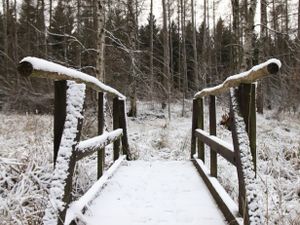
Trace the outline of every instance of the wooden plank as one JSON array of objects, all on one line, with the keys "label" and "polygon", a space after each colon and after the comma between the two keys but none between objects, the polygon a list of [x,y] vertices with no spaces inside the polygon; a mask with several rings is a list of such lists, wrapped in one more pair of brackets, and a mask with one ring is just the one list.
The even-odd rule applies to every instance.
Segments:
[{"label": "wooden plank", "polygon": [[[119,121],[120,111],[119,102],[117,97],[116,96],[113,100],[113,130],[120,128],[120,119]],[[113,145],[113,157],[114,161],[118,159],[120,155],[120,139],[119,139],[115,141]]]},{"label": "wooden plank", "polygon": [[60,144],[65,122],[66,114],[66,93],[67,85],[65,80],[61,81],[55,81],[54,84],[54,156],[53,160],[54,164],[54,168],[55,167],[57,156]]},{"label": "wooden plank", "polygon": [[[216,136],[216,109],[215,96],[211,95],[210,94],[209,107],[209,123],[210,135],[212,135]],[[217,156],[216,151],[214,151],[211,145],[210,156],[210,164],[211,174],[213,177],[217,177]]]},{"label": "wooden plank", "polygon": [[[98,122],[98,135],[102,135],[103,134],[104,124],[104,94],[103,92],[99,92],[98,95],[98,118],[97,116]],[[105,163],[105,147],[104,147],[99,151],[97,153],[97,179],[98,179],[103,175]]]},{"label": "wooden plank", "polygon": [[227,193],[215,177],[210,176],[208,170],[206,169],[202,160],[194,158],[192,161],[202,178],[209,190],[223,214],[229,225],[243,225],[243,218],[239,215],[238,210],[238,208],[235,203]]},{"label": "wooden plank", "polygon": [[233,146],[231,146],[227,143],[217,137],[209,135],[208,133],[200,129],[196,129],[195,132],[196,137],[203,141],[207,145],[212,147],[212,149],[223,157],[233,165],[236,166],[236,162],[233,149]]}]

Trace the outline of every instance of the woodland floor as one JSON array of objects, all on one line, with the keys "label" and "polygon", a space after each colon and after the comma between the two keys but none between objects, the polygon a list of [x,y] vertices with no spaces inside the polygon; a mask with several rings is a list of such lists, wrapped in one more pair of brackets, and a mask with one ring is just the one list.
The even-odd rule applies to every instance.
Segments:
[{"label": "woodland floor", "polygon": [[[25,224],[40,223],[46,203],[52,169],[52,155],[53,123],[52,116],[44,115],[0,113],[0,165],[0,218],[1,224]],[[274,111],[266,111],[264,115],[257,115],[258,177],[261,191],[264,201],[264,212],[267,224],[290,225],[300,225],[300,219],[300,118],[299,114],[283,113],[278,113]],[[181,117],[181,103],[172,104],[172,117],[170,121],[166,118],[167,112],[159,109],[159,104],[155,104],[152,110],[152,104],[146,102],[139,102],[139,114],[137,118],[128,118],[128,128],[130,145],[135,159],[150,161],[165,160],[189,160],[190,151],[191,115],[191,101],[186,101],[185,115]],[[75,197],[80,196],[95,182],[96,174],[95,155],[78,163],[77,170],[77,175],[74,186]],[[237,201],[237,178],[235,168],[219,157],[219,179],[233,199]],[[90,117],[84,123],[83,138],[91,137],[96,134],[96,123],[93,111],[85,113]],[[231,142],[231,133],[218,124],[217,136]],[[229,111],[225,106],[217,109],[217,121],[221,121],[221,115]],[[110,147],[106,151],[107,157],[106,161],[107,167],[111,161]],[[206,151],[209,158],[209,151]]]}]

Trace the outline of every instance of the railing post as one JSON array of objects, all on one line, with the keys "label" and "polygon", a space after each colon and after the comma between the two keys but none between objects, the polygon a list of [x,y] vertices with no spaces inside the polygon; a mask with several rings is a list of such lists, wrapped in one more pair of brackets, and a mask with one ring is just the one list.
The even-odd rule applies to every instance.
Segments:
[{"label": "railing post", "polygon": [[255,224],[263,224],[263,216],[261,212],[260,206],[261,198],[257,191],[254,187],[257,187],[257,180],[255,176],[254,164],[251,161],[251,153],[249,136],[246,131],[246,126],[241,110],[238,99],[238,93],[237,89],[231,89],[230,93],[230,97],[231,101],[230,107],[232,122],[232,135],[234,147],[239,184],[239,212],[243,215],[244,219],[244,224],[249,225],[251,221],[255,221]]},{"label": "railing post", "polygon": [[257,163],[256,144],[256,86],[255,84],[251,84],[250,106],[250,111],[249,109],[250,114],[249,119],[249,126],[248,130],[250,145],[251,152],[253,160],[254,167],[255,173],[255,177],[257,173]]},{"label": "railing post", "polygon": [[128,139],[127,128],[126,112],[125,101],[124,99],[119,99],[119,114],[120,112],[119,119],[119,124],[121,129],[122,127],[123,131],[122,142],[122,146],[123,154],[125,154],[128,160],[130,159],[130,155]]},{"label": "railing post", "polygon": [[66,116],[66,91],[67,87],[66,80],[62,80],[60,81],[54,81],[54,152],[53,156],[54,156],[53,160],[54,166],[55,167],[58,152],[64,127],[65,120]]},{"label": "railing post", "polygon": [[[215,135],[216,137],[216,109],[215,96],[211,95],[209,97],[209,123],[210,135]],[[216,177],[217,177],[217,154],[212,148],[210,151],[210,166],[211,176]]]},{"label": "railing post", "polygon": [[201,98],[197,99],[193,99],[192,124],[191,144],[191,158],[193,158],[193,156],[196,152],[196,147],[199,147],[198,148],[198,158],[202,159],[204,163],[204,143],[200,140],[198,139],[197,141],[195,134],[195,129],[200,128],[198,129],[203,129],[203,99]]},{"label": "railing post", "polygon": [[[203,102],[204,102],[203,98],[200,98],[198,101],[199,106],[198,119],[197,124],[198,128],[204,130],[204,109]],[[197,141],[198,153],[198,158],[205,162],[205,153],[204,142],[198,139]]]},{"label": "railing post", "polygon": [[[115,97],[113,100],[113,128],[114,130],[120,128],[120,118],[119,120],[120,114],[120,109],[118,97]],[[113,157],[114,161],[118,159],[120,154],[120,139],[119,139],[115,141],[113,145]]]},{"label": "railing post", "polygon": [[[102,135],[103,134],[104,124],[104,94],[103,92],[99,92],[98,95],[98,135]],[[97,153],[97,179],[99,179],[103,174],[105,163],[105,146],[103,149],[99,149]]]},{"label": "railing post", "polygon": [[252,155],[255,171],[255,175],[256,173],[256,119],[255,88],[255,84],[241,84],[238,89],[238,100],[240,107],[241,113],[244,119],[246,126],[246,130],[248,134],[250,143],[251,155]]},{"label": "railing post", "polygon": [[198,116],[199,114],[197,104],[197,99],[193,99],[192,117],[192,123],[191,140],[191,159],[193,159],[193,157],[196,152],[196,141],[195,130],[197,127]]}]

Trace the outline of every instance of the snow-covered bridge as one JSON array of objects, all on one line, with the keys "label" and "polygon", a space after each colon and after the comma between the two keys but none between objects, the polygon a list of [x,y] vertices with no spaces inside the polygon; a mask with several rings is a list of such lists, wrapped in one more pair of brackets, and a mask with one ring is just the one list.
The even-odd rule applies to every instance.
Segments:
[{"label": "snow-covered bridge", "polygon": [[[81,224],[132,224],[209,224],[263,224],[259,191],[256,184],[255,169],[256,160],[255,149],[255,85],[250,84],[258,79],[277,72],[281,66],[279,61],[274,59],[254,67],[250,70],[230,77],[221,84],[215,87],[202,90],[194,95],[193,108],[191,150],[191,161],[157,161],[153,162],[139,161],[130,161],[130,148],[127,137],[127,125],[125,104],[125,96],[91,76],[63,66],[37,58],[27,57],[20,62],[19,71],[21,75],[55,79],[54,157],[55,167],[53,174],[49,196],[50,201],[44,215],[44,225]],[[72,182],[76,161],[96,152],[98,153],[98,174],[99,180],[78,200],[72,202]],[[86,86],[98,92],[98,136],[84,141],[80,141],[80,133],[82,128],[84,99]],[[233,146],[216,137],[216,115],[215,96],[230,89],[231,108],[229,125],[232,132]],[[239,187],[239,202],[238,206],[230,198],[217,179],[217,153],[237,168]],[[103,133],[104,121],[104,99],[103,91],[113,95],[113,132]],[[104,173],[105,146],[113,142],[113,154],[114,164]],[[209,96],[209,120],[210,128],[209,133],[204,131],[203,101],[205,96]],[[210,147],[210,171],[206,170],[204,152],[204,143]]]}]

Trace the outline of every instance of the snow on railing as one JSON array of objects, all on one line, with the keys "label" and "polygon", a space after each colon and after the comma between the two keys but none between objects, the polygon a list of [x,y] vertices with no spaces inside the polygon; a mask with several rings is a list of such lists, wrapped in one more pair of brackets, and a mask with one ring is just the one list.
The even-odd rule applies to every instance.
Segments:
[{"label": "snow on railing", "polygon": [[105,92],[110,93],[117,96],[122,99],[126,98],[125,96],[113,88],[104,84],[94,77],[74,69],[68,68],[59,64],[42,59],[34,57],[26,57],[21,60],[18,69],[19,73],[23,76],[28,77],[28,76],[42,78],[46,78],[56,80],[73,80],[80,83],[84,83],[88,86],[99,92]]},{"label": "snow on railing", "polygon": [[240,108],[234,88],[231,88],[230,92],[231,98],[231,111],[233,123],[232,132],[235,152],[237,156],[236,158],[237,162],[239,183],[241,181],[240,190],[240,195],[244,197],[239,199],[244,213],[246,222],[243,224],[256,225],[260,225],[264,224],[263,222],[262,207],[262,198],[260,195],[259,188],[255,174],[254,166],[250,146],[248,135],[247,135],[245,123],[243,118],[240,114]]},{"label": "snow on railing", "polygon": [[57,224],[58,219],[64,219],[64,215],[66,211],[66,205],[69,201],[71,196],[65,191],[72,192],[72,187],[68,187],[68,183],[72,183],[72,178],[73,174],[69,174],[70,172],[70,168],[74,168],[76,164],[74,151],[75,151],[76,140],[78,140],[80,136],[80,131],[78,128],[82,122],[83,116],[82,114],[85,96],[85,84],[77,84],[73,81],[68,81],[67,83],[68,87],[67,92],[67,104],[66,111],[67,113],[65,121],[64,129],[58,153],[56,165],[52,178],[50,191],[49,196],[50,199],[47,206],[43,220],[45,225],[52,225]]},{"label": "snow on railing", "polygon": [[99,149],[103,149],[106,146],[120,138],[123,134],[123,129],[117,129],[111,132],[106,132],[103,134],[99,136],[94,137],[84,141],[79,142],[76,149],[77,154],[76,159],[79,160],[99,150]]},{"label": "snow on railing", "polygon": [[253,67],[249,70],[245,72],[228,77],[223,83],[218,85],[214,87],[206,88],[198,92],[194,95],[194,98],[201,98],[205,96],[211,95],[215,95],[215,96],[225,92],[229,90],[229,88],[239,86],[239,84],[244,83],[251,83],[268,75],[277,73],[278,71],[281,67],[281,63],[279,60],[275,59],[271,59],[261,64],[257,65]]},{"label": "snow on railing", "polygon": [[[195,94],[193,101],[192,133],[191,138],[191,157],[193,161],[224,214],[226,218],[230,223],[239,224],[236,212],[232,211],[230,206],[222,199],[222,194],[215,187],[211,180],[218,177],[218,161],[217,154],[224,158],[237,168],[239,191],[239,201],[238,210],[243,219],[243,225],[260,225],[264,224],[262,212],[262,201],[257,183],[256,172],[256,112],[255,91],[256,85],[251,83],[259,79],[278,72],[281,66],[281,62],[276,59],[270,59],[264,63],[260,64],[245,72],[228,77],[222,84],[210,88],[206,88]],[[217,126],[216,119],[216,95],[230,90],[230,116],[226,117],[228,124],[227,128],[232,132],[233,147],[222,141],[216,137]],[[209,97],[209,133],[204,131],[204,97]],[[205,150],[204,143],[210,147],[210,174],[203,169],[205,164]]]},{"label": "snow on railing", "polygon": [[[63,225],[65,220],[67,211],[72,201],[72,181],[77,161],[96,152],[98,152],[97,177],[101,178],[93,188],[79,202],[89,200],[93,193],[97,193],[97,187],[106,179],[110,172],[104,173],[105,155],[105,147],[109,144],[113,143],[113,157],[114,163],[112,167],[115,168],[120,163],[121,159],[129,158],[129,147],[127,133],[127,126],[125,102],[126,97],[116,90],[104,84],[94,77],[49,61],[33,57],[26,57],[20,63],[18,67],[19,73],[24,76],[28,76],[53,79],[55,84],[54,119],[54,170],[49,193],[49,200],[43,220],[45,225]],[[99,136],[80,142],[80,137],[83,121],[83,108],[85,97],[85,92],[86,86],[92,88],[98,92],[98,117],[98,132]],[[104,95],[103,91],[114,95],[113,104],[113,131],[103,133],[104,123]],[[125,156],[119,156],[122,152]],[[78,202],[74,205],[78,206]],[[71,220],[76,217],[69,218]]]}]

